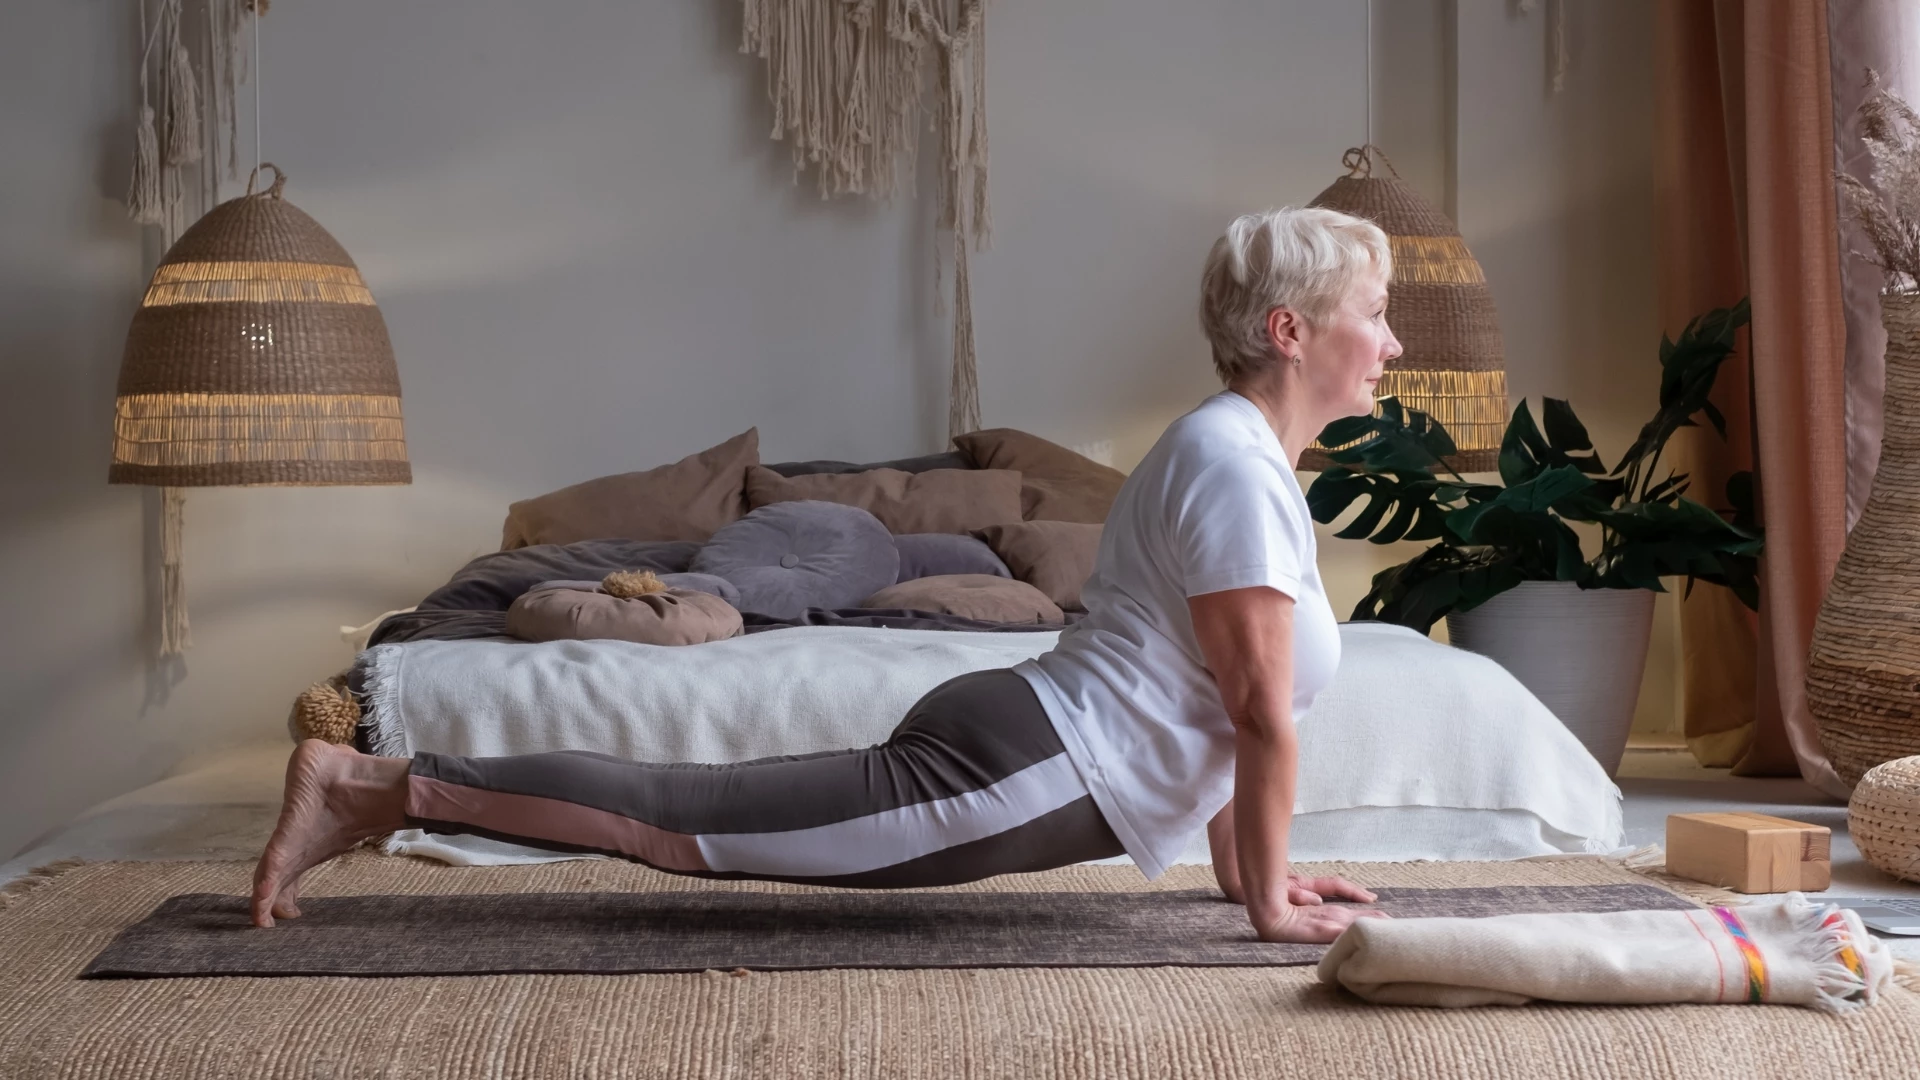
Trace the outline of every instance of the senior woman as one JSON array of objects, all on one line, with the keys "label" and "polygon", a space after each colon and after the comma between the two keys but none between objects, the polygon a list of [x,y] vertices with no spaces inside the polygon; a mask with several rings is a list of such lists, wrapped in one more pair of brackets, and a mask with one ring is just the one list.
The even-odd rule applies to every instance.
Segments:
[{"label": "senior woman", "polygon": [[639,763],[575,751],[480,760],[425,753],[406,759],[375,757],[310,740],[290,760],[283,812],[256,870],[252,914],[260,927],[297,914],[299,875],[369,836],[404,827],[479,834],[556,850],[605,853],[681,874],[879,888],[950,884],[1129,853],[1148,878],[1160,875],[1196,829],[1207,826],[1218,883],[1266,941],[1328,942],[1362,910],[1321,904],[1322,897],[1371,901],[1372,893],[1339,878],[1305,880],[1289,874],[1287,848],[1298,758],[1296,726],[1339,663],[1338,631],[1315,565],[1315,536],[1293,465],[1327,422],[1370,411],[1383,364],[1401,351],[1385,320],[1391,250],[1376,226],[1328,210],[1285,209],[1240,217],[1214,245],[1202,274],[1200,316],[1224,390],[1173,423],[1124,483],[1106,522],[1095,571],[1083,592],[1087,613],[1048,653],[1012,668],[968,673],[930,690],[880,746],[726,765]]}]

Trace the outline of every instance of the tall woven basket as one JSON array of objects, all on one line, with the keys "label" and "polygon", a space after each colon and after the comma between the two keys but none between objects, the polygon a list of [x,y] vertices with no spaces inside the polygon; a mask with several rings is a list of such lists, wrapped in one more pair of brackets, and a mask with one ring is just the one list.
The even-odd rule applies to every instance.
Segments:
[{"label": "tall woven basket", "polygon": [[[1368,219],[1389,235],[1395,270],[1389,290],[1388,321],[1404,347],[1404,354],[1385,369],[1378,391],[1437,419],[1448,430],[1460,452],[1447,463],[1460,472],[1494,471],[1508,415],[1503,343],[1494,303],[1483,271],[1452,222],[1395,175],[1376,175],[1372,160],[1378,149],[1368,146],[1348,150],[1342,161],[1350,171],[1314,198],[1311,204]],[[1330,464],[1318,442],[1303,454],[1301,469],[1320,469]]]},{"label": "tall woven basket", "polygon": [[1885,426],[1881,455],[1864,513],[1848,538],[1815,625],[1806,684],[1808,702],[1822,746],[1842,781],[1855,785],[1868,770],[1886,761],[1920,754],[1920,295],[1882,294],[1882,317],[1888,340],[1886,351]]},{"label": "tall woven basket", "polygon": [[403,484],[412,479],[403,431],[399,379],[388,332],[371,294],[345,249],[309,216],[283,199],[285,177],[269,164],[276,177],[270,188],[222,203],[183,234],[160,261],[130,328],[118,385],[110,482],[161,486]]}]

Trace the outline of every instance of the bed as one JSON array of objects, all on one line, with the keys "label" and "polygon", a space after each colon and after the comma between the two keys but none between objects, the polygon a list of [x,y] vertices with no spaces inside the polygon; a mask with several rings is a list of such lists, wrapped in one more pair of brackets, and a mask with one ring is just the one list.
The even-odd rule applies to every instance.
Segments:
[{"label": "bed", "polygon": [[[476,559],[413,608],[382,620],[342,682],[361,715],[354,737],[363,750],[398,755],[424,751],[481,756],[581,749],[640,759],[723,762],[878,743],[925,691],[963,672],[1012,665],[1050,649],[1064,627],[1082,616],[1077,597],[1120,474],[1029,434],[1000,430],[963,437],[956,452],[882,463],[796,462],[759,466],[754,431],[661,469],[589,481],[512,507],[499,551]],[[1301,725],[1302,761],[1292,845],[1296,859],[1492,859],[1613,851],[1622,845],[1620,791],[1552,713],[1494,662],[1387,624],[1344,624],[1342,670]],[[523,640],[508,631],[516,605],[561,582],[591,592],[603,575],[637,570],[728,598],[740,626],[699,645],[659,645],[640,640]],[[388,849],[464,864],[536,861],[554,856],[489,840],[399,833]],[[956,567],[977,578],[1003,577],[1013,606],[943,601],[939,585]],[[1206,861],[1204,835],[1195,835],[1184,859]],[[888,606],[902,594],[925,606]]]}]

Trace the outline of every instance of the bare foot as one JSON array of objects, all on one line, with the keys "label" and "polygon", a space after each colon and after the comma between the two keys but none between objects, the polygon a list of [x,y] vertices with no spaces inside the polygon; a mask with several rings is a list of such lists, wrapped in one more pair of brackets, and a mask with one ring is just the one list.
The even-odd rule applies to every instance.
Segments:
[{"label": "bare foot", "polygon": [[300,877],[305,871],[348,850],[368,837],[403,827],[408,759],[374,757],[318,740],[305,740],[298,745],[288,764],[283,807],[275,829],[257,865],[252,896],[252,921],[259,927],[273,927],[275,918],[297,918]]}]

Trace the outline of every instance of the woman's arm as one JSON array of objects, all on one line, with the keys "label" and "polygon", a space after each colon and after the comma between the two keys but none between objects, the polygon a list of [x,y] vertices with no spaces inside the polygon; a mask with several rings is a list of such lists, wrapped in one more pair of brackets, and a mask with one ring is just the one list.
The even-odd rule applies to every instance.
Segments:
[{"label": "woman's arm", "polygon": [[[1265,941],[1331,942],[1359,913],[1353,909],[1296,902],[1286,857],[1299,747],[1291,714],[1294,600],[1277,590],[1262,586],[1199,595],[1188,600],[1198,642],[1236,732],[1235,793],[1229,810],[1208,827],[1211,842],[1230,837],[1236,857],[1235,876],[1254,928]],[[1373,895],[1339,879],[1320,879],[1327,895],[1371,901]]]},{"label": "woman's arm", "polygon": [[1232,799],[1208,823],[1208,838],[1213,867],[1217,882],[1228,901],[1245,905],[1245,895],[1240,880],[1233,814]]}]

